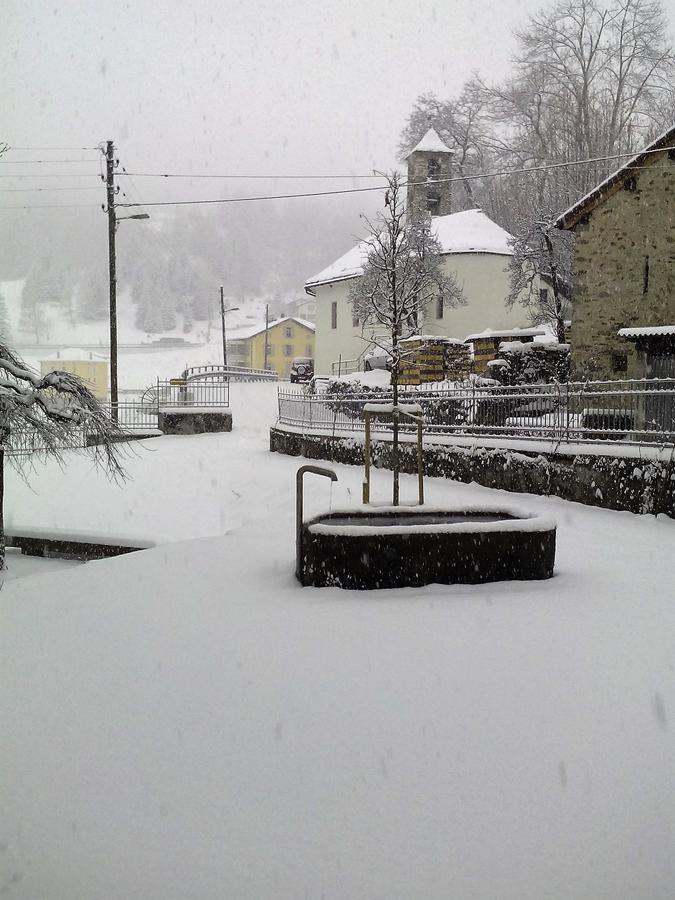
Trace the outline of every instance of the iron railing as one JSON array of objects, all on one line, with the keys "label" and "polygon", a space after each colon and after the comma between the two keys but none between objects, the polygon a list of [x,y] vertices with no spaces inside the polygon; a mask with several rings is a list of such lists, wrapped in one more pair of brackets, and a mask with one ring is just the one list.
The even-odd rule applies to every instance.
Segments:
[{"label": "iron railing", "polygon": [[[400,388],[399,395],[401,402],[418,402],[423,408],[426,435],[441,434],[498,437],[502,436],[560,441],[594,440],[668,444],[675,443],[675,378],[625,381],[584,382],[506,387],[481,385],[472,381],[462,384],[440,383],[431,388],[425,385]],[[391,392],[348,395],[309,394],[305,392],[279,389],[279,424],[326,432],[364,430],[364,403],[393,401]],[[403,421],[401,426],[404,431],[409,426]],[[389,427],[382,421],[380,428]]]},{"label": "iron railing", "polygon": [[276,371],[231,365],[226,366],[206,365],[187,368],[183,373],[182,377],[189,381],[202,378],[222,378],[234,381],[278,381],[278,375]]}]

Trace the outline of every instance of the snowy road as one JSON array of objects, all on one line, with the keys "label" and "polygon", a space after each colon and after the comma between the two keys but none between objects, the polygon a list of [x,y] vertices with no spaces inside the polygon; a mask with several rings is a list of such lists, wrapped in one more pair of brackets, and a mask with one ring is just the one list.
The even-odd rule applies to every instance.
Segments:
[{"label": "snowy road", "polygon": [[[223,898],[486,898],[523,900],[673,897],[675,812],[673,780],[675,522],[429,479],[429,503],[503,502],[550,514],[559,521],[557,575],[549,582],[427,588],[362,594],[299,587],[293,577],[294,473],[300,461],[267,452],[267,429],[274,416],[274,388],[269,385],[241,385],[233,397],[236,430],[230,435],[156,439],[135,450],[126,463],[133,480],[116,487],[79,458],[67,470],[39,469],[31,479],[33,491],[12,475],[6,489],[10,522],[125,532],[171,542],[147,552],[7,583],[0,594],[2,713],[0,888],[9,898],[67,900]],[[358,501],[361,471],[336,465],[339,478],[331,498],[327,481],[307,479],[307,512]],[[414,479],[404,479],[404,490],[414,497]]]}]

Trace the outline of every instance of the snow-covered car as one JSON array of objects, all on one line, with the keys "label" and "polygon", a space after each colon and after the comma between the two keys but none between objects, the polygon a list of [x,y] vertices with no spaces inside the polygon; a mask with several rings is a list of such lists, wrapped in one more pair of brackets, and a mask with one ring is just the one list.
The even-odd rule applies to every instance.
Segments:
[{"label": "snow-covered car", "polygon": [[391,355],[383,350],[378,350],[377,352],[366,354],[363,359],[364,371],[383,370],[391,371],[392,365],[392,359]]},{"label": "snow-covered car", "polygon": [[291,383],[298,383],[310,381],[314,375],[314,359],[306,357],[297,357],[293,359],[289,375]]}]

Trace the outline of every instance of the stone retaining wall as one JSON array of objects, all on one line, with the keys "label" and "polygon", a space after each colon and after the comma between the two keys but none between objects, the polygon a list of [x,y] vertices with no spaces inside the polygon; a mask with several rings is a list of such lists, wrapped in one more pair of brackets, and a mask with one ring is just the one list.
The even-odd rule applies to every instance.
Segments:
[{"label": "stone retaining wall", "polygon": [[[425,444],[425,474],[509,491],[549,495],[594,506],[637,513],[665,514],[675,519],[675,460],[661,461],[581,453],[575,455],[518,451],[499,448],[471,447]],[[270,431],[270,449],[274,452],[357,465],[363,465],[363,442],[353,438],[298,434],[274,427]],[[402,443],[400,451],[401,471],[413,474],[417,471],[416,446],[411,443]],[[377,440],[373,442],[374,465],[384,468],[391,468],[391,442]]]}]

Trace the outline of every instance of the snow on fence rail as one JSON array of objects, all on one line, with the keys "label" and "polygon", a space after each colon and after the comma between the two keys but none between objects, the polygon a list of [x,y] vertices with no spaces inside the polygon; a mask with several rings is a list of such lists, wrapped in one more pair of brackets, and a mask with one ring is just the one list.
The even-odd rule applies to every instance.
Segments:
[{"label": "snow on fence rail", "polygon": [[[675,379],[657,379],[513,386],[481,386],[471,382],[438,384],[432,389],[423,385],[413,388],[407,386],[398,391],[401,402],[413,400],[422,406],[426,435],[441,434],[499,436],[566,441],[588,440],[664,444],[675,444]],[[392,392],[359,394],[313,394],[280,389],[278,424],[326,432],[364,430],[364,405],[379,401],[391,404]],[[401,427],[404,431],[408,426],[403,419]],[[386,423],[379,423],[379,428],[387,428]]]},{"label": "snow on fence rail", "polygon": [[211,365],[188,367],[183,373],[183,377],[189,381],[198,378],[220,377],[234,381],[278,381],[278,373],[275,371],[238,366],[229,366],[226,367]]}]

